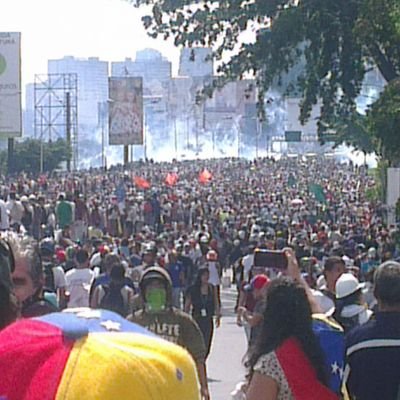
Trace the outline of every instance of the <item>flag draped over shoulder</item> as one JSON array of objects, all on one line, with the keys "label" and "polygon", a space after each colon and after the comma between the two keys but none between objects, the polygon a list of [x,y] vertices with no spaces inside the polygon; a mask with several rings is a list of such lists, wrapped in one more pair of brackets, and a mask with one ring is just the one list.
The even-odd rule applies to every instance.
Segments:
[{"label": "flag draped over shoulder", "polygon": [[145,179],[141,177],[137,176],[135,176],[134,179],[134,183],[138,188],[143,189],[149,189],[151,186],[149,182]]},{"label": "flag draped over shoulder", "polygon": [[176,185],[176,184],[178,180],[178,175],[174,172],[170,173],[168,173],[166,177],[165,182],[168,186],[172,186]]},{"label": "flag draped over shoulder", "polygon": [[309,185],[309,191],[314,194],[314,195],[316,199],[319,203],[326,203],[326,198],[323,187],[322,186],[318,184],[313,183]]},{"label": "flag draped over shoulder", "polygon": [[212,175],[210,171],[209,171],[205,168],[204,170],[200,172],[199,177],[199,182],[203,184],[205,184],[211,181],[212,179]]},{"label": "flag draped over shoulder", "polygon": [[282,344],[275,352],[279,362],[283,370],[293,395],[296,400],[339,400],[338,396],[325,386],[318,380],[314,369],[307,357],[302,350],[299,343],[296,339],[288,339],[282,343]]},{"label": "flag draped over shoulder", "polygon": [[340,393],[342,382],[344,367],[345,342],[344,337],[344,332],[341,326],[336,323],[323,314],[313,314],[313,331],[319,341],[320,345],[325,357],[326,367],[328,372],[329,384],[330,388],[336,393]]}]

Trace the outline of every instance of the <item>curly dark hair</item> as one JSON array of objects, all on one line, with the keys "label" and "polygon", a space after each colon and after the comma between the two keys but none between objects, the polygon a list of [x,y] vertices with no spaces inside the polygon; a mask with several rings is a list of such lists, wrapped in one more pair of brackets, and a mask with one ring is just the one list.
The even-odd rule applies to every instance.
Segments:
[{"label": "curly dark hair", "polygon": [[254,367],[260,356],[261,356],[277,349],[286,339],[295,338],[299,341],[302,349],[314,368],[316,372],[318,380],[323,384],[327,386],[328,383],[326,367],[322,350],[312,328],[312,313],[304,287],[290,278],[286,277],[281,277],[272,281],[268,288],[263,315],[262,327],[258,336],[254,344],[250,348],[246,357],[245,365],[249,373],[249,379],[252,376]]}]

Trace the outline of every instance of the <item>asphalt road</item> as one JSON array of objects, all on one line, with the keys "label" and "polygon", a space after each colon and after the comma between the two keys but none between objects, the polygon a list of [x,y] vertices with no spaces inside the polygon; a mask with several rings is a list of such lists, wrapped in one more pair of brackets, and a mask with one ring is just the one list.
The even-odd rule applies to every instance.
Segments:
[{"label": "asphalt road", "polygon": [[222,307],[222,322],[220,328],[215,330],[215,333],[210,356],[207,363],[209,382],[209,387],[212,400],[229,400],[231,391],[235,388],[236,384],[243,379],[245,372],[242,361],[246,350],[246,340],[244,330],[236,325],[236,316],[234,313],[234,309],[236,298],[236,290],[233,286],[227,289],[222,289],[221,295]]}]

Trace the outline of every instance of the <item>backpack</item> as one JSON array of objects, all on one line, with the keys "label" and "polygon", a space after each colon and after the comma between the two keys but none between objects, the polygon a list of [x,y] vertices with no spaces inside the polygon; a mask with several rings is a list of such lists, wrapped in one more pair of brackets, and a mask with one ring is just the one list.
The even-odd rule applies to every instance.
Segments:
[{"label": "backpack", "polygon": [[129,289],[124,284],[120,285],[111,284],[109,285],[101,285],[100,288],[104,294],[102,296],[100,302],[100,308],[108,310],[115,312],[124,317],[128,315],[128,302],[129,304],[128,295]]},{"label": "backpack", "polygon": [[53,268],[56,266],[51,262],[45,261],[43,263],[44,276],[45,278],[44,289],[50,292],[56,292],[56,291]]}]

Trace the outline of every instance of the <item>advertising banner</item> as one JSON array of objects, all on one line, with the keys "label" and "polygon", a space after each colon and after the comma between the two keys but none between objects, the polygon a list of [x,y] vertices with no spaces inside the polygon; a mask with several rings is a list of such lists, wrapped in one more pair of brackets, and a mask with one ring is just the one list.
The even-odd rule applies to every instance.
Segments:
[{"label": "advertising banner", "polygon": [[109,106],[109,145],[143,145],[143,89],[142,78],[134,77],[113,77],[109,79],[109,93],[110,97]]},{"label": "advertising banner", "polygon": [[21,34],[14,32],[0,32],[0,138],[20,137],[22,133],[21,94],[21,71],[20,67],[21,59],[20,45],[21,39]]}]

